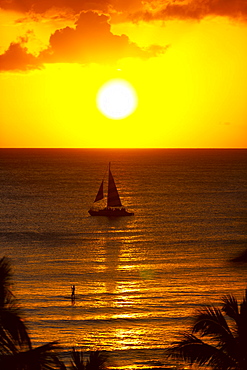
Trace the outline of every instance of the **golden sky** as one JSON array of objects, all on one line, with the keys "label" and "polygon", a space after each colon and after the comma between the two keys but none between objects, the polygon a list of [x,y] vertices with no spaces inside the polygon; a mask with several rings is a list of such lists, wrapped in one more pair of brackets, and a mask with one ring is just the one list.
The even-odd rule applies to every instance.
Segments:
[{"label": "golden sky", "polygon": [[[124,147],[199,148],[247,148],[247,0],[49,0],[0,0],[0,147]],[[113,79],[124,80],[133,87],[137,100],[134,111],[120,120],[105,115],[97,108],[97,94],[103,85]]]}]

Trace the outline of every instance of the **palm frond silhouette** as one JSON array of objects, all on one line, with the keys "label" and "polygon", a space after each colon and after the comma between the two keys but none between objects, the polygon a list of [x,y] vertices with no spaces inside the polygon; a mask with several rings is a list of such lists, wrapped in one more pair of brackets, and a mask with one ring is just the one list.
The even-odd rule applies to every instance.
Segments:
[{"label": "palm frond silhouette", "polygon": [[10,288],[12,275],[10,260],[4,257],[0,259],[0,366],[1,370],[52,370],[61,369],[57,355],[58,351],[58,346],[56,342],[49,343],[33,349],[26,325],[22,317],[23,314],[16,299],[12,293]]},{"label": "palm frond silhouette", "polygon": [[167,351],[167,357],[183,360],[191,364],[197,364],[200,366],[209,366],[213,369],[222,370],[247,370],[247,289],[240,305],[233,295],[223,296],[222,303],[222,308],[220,309],[213,306],[207,306],[199,310],[195,315],[193,324],[190,331],[184,333],[180,341],[175,341]]}]

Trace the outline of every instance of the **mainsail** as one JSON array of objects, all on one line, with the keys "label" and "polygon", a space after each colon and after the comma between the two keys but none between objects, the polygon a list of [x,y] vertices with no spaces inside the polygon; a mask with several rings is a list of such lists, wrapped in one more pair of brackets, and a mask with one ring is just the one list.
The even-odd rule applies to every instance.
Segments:
[{"label": "mainsail", "polygon": [[[132,216],[135,214],[132,212],[130,212],[125,209],[122,205],[115,182],[110,169],[110,162],[109,164],[108,187],[107,202],[107,206],[103,208],[92,207],[88,212],[92,216],[118,217],[128,216]],[[98,192],[94,201],[94,203],[99,201],[103,199],[104,198],[103,187],[105,176],[104,177],[100,185]]]},{"label": "mainsail", "polygon": [[95,199],[94,202],[94,203],[103,199],[104,198],[103,187],[104,180],[102,180],[101,184]]},{"label": "mainsail", "polygon": [[108,188],[108,194],[107,203],[107,207],[121,207],[122,205],[115,183],[114,179],[110,170],[110,167],[109,169]]}]

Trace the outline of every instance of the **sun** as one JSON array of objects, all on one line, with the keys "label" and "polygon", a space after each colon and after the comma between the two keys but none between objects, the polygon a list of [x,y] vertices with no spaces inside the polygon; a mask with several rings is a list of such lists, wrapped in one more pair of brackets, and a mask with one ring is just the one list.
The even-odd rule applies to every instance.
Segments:
[{"label": "sun", "polygon": [[134,112],[137,106],[137,96],[135,91],[133,87],[130,83],[125,80],[121,79],[112,79],[105,83],[99,90],[97,94],[97,106],[100,111],[108,118],[117,120],[122,119],[128,116]]}]

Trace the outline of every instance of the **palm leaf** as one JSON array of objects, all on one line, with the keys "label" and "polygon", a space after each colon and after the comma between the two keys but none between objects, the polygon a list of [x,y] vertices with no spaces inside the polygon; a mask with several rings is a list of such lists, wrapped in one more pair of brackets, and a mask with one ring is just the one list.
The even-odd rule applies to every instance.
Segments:
[{"label": "palm leaf", "polygon": [[84,362],[84,358],[83,353],[82,351],[76,351],[74,347],[73,346],[71,357],[72,358],[71,365],[72,370],[85,370]]},{"label": "palm leaf", "polygon": [[6,257],[0,258],[0,368],[4,370],[48,370],[61,369],[65,370],[57,355],[57,343],[55,342],[51,343],[32,349],[31,343],[26,326],[22,319],[22,312],[18,306],[16,300],[10,290],[11,274],[11,269],[10,262]]},{"label": "palm leaf", "polygon": [[[38,347],[27,352],[26,351],[28,361],[30,358],[30,363],[32,363],[37,369],[48,370],[60,369],[60,362],[58,361],[58,357],[60,348],[57,342],[51,342],[44,345]],[[30,370],[32,369],[31,367]]]},{"label": "palm leaf", "polygon": [[[240,305],[240,309],[236,299],[231,295],[223,297],[223,306],[222,311],[214,306],[206,306],[197,312],[190,333],[185,333],[180,341],[174,343],[167,353],[168,357],[171,357],[183,360],[192,364],[197,364],[200,366],[211,366],[212,369],[219,370],[247,370],[247,289],[244,298]],[[227,320],[223,313],[230,318]]]},{"label": "palm leaf", "polygon": [[225,314],[231,318],[236,322],[238,322],[239,318],[239,312],[238,303],[234,296],[230,295],[227,295],[223,297],[222,302],[223,300],[223,305],[222,310]]},{"label": "palm leaf", "polygon": [[167,350],[167,357],[171,358],[183,360],[189,363],[190,365],[197,364],[201,366],[207,365],[219,370],[224,370],[235,366],[235,362],[231,360],[228,356],[221,352],[220,350],[213,346],[204,342],[195,336],[186,332],[183,336],[182,340],[178,342],[174,342],[172,347]]},{"label": "palm leaf", "polygon": [[62,370],[62,364],[59,360],[57,351],[59,347],[58,347],[56,342],[52,342],[36,348],[30,350],[17,353],[14,355],[0,355],[0,365],[1,369],[22,370]]},{"label": "palm leaf", "polygon": [[97,350],[95,351],[90,352],[89,360],[87,362],[86,366],[86,370],[103,370],[106,368],[106,364],[107,358],[108,358],[106,354]]},{"label": "palm leaf", "polygon": [[246,289],[245,294],[242,302],[238,308],[238,303],[236,299],[231,295],[223,297],[223,307],[222,309],[228,317],[229,316],[233,321],[232,330],[235,337],[236,346],[230,350],[232,354],[236,359],[236,360],[243,369],[247,369],[247,301],[246,297],[247,293]]},{"label": "palm leaf", "polygon": [[[9,307],[0,309],[0,332],[1,334],[0,339],[0,343],[4,341],[5,342],[11,342],[16,347],[21,348],[31,349],[31,344],[30,340],[25,323],[23,321],[20,315],[20,310],[15,307]],[[0,350],[1,352],[1,347]]]},{"label": "palm leaf", "polygon": [[5,257],[4,257],[0,259],[0,307],[4,307],[4,305],[8,302],[9,298],[11,295],[9,288],[11,283],[12,274],[11,273],[11,267],[10,260]]},{"label": "palm leaf", "polygon": [[194,325],[192,329],[192,333],[199,333],[203,337],[208,336],[217,341],[220,347],[223,344],[230,347],[236,345],[234,336],[233,335],[224,316],[218,308],[212,306],[208,306],[198,312],[195,318]]},{"label": "palm leaf", "polygon": [[9,259],[5,257],[0,259],[0,354],[13,354],[18,352],[21,350],[27,350],[31,349],[31,344],[27,330],[26,326],[22,319],[22,313],[20,309],[17,304],[17,302],[13,295],[9,289],[11,281],[11,267]]}]

